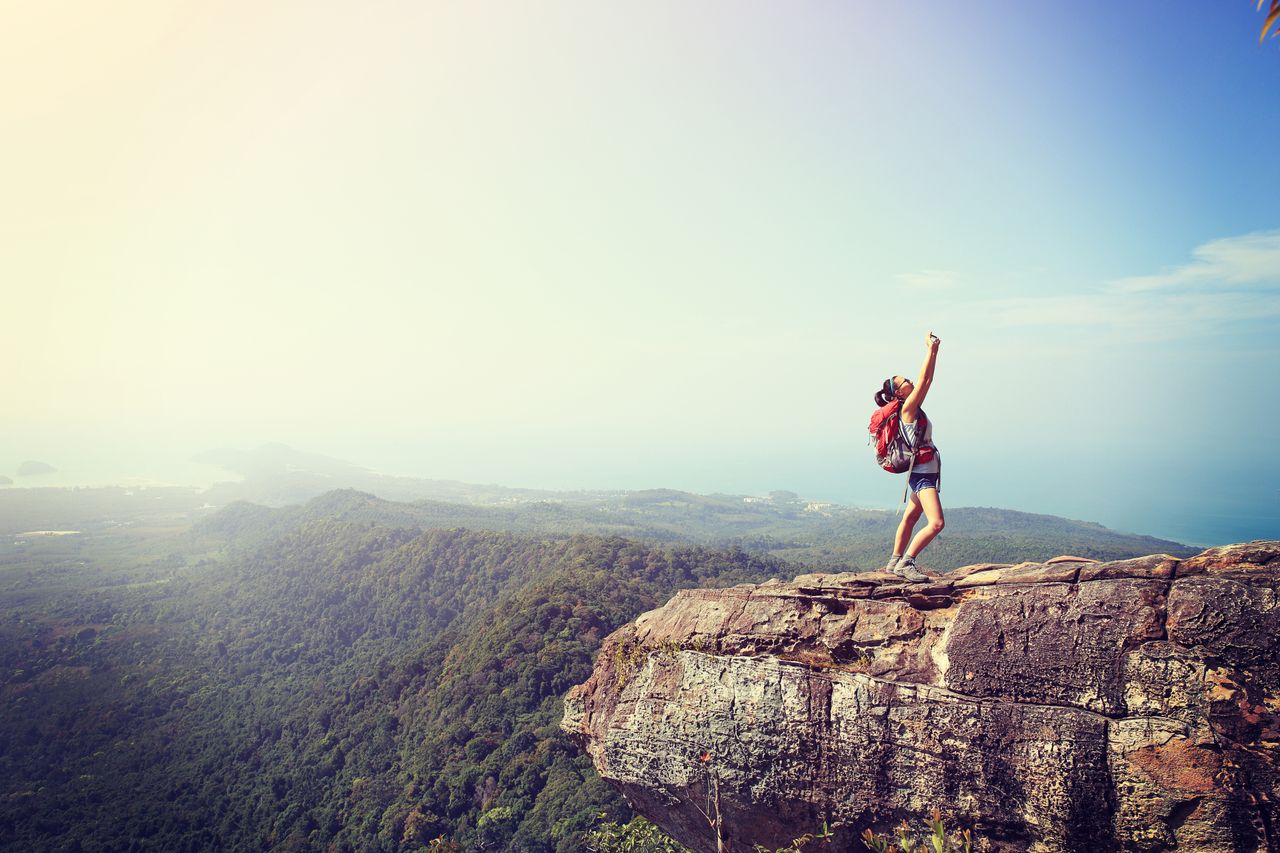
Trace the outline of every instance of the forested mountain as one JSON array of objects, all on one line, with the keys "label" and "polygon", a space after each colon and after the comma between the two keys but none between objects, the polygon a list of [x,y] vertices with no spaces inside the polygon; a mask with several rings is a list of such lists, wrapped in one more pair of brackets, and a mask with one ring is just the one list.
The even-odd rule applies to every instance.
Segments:
[{"label": "forested mountain", "polygon": [[[199,516],[169,491],[119,504],[77,493],[69,510],[45,494],[49,517],[82,530],[79,535],[7,537],[0,544],[0,843],[11,850],[417,850],[440,838],[473,849],[535,851],[583,850],[583,833],[602,821],[625,821],[631,814],[557,730],[563,692],[586,677],[602,637],[682,588],[789,577],[819,566],[878,566],[895,520],[891,513],[812,505],[784,492],[759,500],[669,492],[621,493],[598,505],[541,502],[489,507],[431,501],[396,503],[347,489],[322,495],[304,505],[274,508],[238,503]],[[995,510],[953,510],[931,566],[1041,558],[1063,553],[1108,557],[1187,549],[1078,522]],[[38,526],[40,512],[29,506],[23,521]]]},{"label": "forested mountain", "polygon": [[246,557],[159,569],[156,580],[92,590],[67,579],[61,595],[11,608],[0,716],[0,837],[10,849],[155,849],[410,850],[442,835],[473,849],[582,850],[581,833],[604,817],[623,819],[628,812],[558,731],[561,694],[588,674],[595,647],[606,633],[685,586],[758,580],[795,570],[739,550],[655,549],[616,538],[580,537],[552,539],[460,530],[430,532],[321,518],[282,528]]}]

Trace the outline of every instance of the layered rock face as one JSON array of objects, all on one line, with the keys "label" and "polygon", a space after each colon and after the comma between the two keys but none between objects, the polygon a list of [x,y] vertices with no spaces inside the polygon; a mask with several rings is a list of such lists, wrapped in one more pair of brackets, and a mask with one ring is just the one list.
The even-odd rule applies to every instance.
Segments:
[{"label": "layered rock face", "polygon": [[602,777],[622,791],[636,809],[693,850],[715,852],[717,816],[728,849],[774,848],[827,822],[836,833],[834,849],[859,850],[862,829],[888,830],[905,818],[916,824],[936,806],[953,826],[971,828],[982,851],[1280,851],[1280,541],[1220,547],[1183,561],[1165,555],[1103,564],[1070,557],[1039,564],[969,566],[927,583],[908,585],[888,574],[820,574],[727,589],[686,591],[609,636],[589,679],[566,696],[563,729],[581,740]]}]

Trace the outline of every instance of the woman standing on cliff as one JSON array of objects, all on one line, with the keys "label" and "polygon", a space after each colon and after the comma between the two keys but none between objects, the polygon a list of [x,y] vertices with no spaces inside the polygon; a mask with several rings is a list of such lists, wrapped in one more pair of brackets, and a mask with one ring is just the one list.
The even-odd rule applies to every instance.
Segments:
[{"label": "woman standing on cliff", "polygon": [[[909,476],[910,500],[896,532],[892,555],[886,567],[887,571],[914,582],[930,580],[916,567],[915,558],[943,530],[945,523],[940,497],[940,458],[932,439],[932,424],[921,408],[933,380],[940,340],[930,332],[926,337],[927,352],[917,380],[913,382],[904,376],[890,376],[875,396],[877,406],[883,406],[896,398],[902,402],[900,411],[901,427],[906,438],[918,452]],[[928,522],[912,539],[912,533],[922,513]]]}]

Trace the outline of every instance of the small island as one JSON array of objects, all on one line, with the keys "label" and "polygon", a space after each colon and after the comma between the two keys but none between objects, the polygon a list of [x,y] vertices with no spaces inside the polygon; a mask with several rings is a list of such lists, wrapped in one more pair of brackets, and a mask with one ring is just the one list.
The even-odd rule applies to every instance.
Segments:
[{"label": "small island", "polygon": [[17,472],[19,476],[31,476],[45,474],[54,473],[58,470],[47,463],[31,460],[22,462]]},{"label": "small island", "polygon": [[0,475],[0,486],[9,485],[13,485],[13,480],[9,477],[5,475]]}]

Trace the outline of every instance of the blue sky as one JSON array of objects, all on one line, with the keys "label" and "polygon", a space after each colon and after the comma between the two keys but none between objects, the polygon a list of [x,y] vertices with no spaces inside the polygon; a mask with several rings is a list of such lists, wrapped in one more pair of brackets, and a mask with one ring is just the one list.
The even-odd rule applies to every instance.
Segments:
[{"label": "blue sky", "polygon": [[1280,408],[1275,364],[1280,313],[1280,205],[1276,205],[1280,40],[1257,45],[1262,15],[1245,3],[909,4],[870,3],[420,4],[188,3],[135,0],[97,11],[54,2],[14,12],[0,71],[13,82],[0,97],[7,147],[0,269],[11,314],[0,352],[15,369],[0,378],[8,414],[0,445],[0,472],[40,457],[87,481],[140,471],[181,480],[181,460],[206,447],[280,441],[400,473],[547,488],[670,487],[706,492],[796,491],[813,497],[888,507],[900,489],[871,463],[862,434],[874,390],[887,374],[915,371],[928,328],[944,339],[930,410],[945,460],[945,503],[1026,508],[1202,543],[1280,535],[1280,457],[1269,447]]}]

